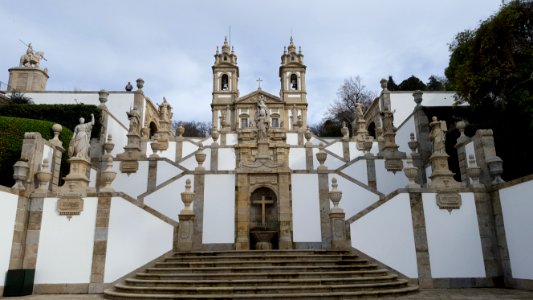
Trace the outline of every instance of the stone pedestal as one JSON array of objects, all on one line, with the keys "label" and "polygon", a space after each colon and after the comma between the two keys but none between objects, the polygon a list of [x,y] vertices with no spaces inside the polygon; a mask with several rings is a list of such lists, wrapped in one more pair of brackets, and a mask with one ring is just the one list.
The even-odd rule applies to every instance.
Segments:
[{"label": "stone pedestal", "polygon": [[341,210],[343,209],[337,210],[332,209],[329,215],[331,223],[332,236],[331,247],[333,249],[345,249],[348,247],[345,226],[345,213]]},{"label": "stone pedestal", "polygon": [[60,189],[60,193],[63,193],[67,191],[75,191],[85,195],[87,191],[89,180],[87,177],[87,173],[89,172],[89,168],[90,162],[82,158],[73,157],[68,160],[70,164],[70,171],[68,175],[64,179],[65,183]]},{"label": "stone pedestal", "polygon": [[15,91],[24,93],[29,92],[45,91],[46,87],[47,81],[49,77],[47,73],[41,69],[29,67],[18,67],[9,69],[9,79],[7,92],[11,92]]},{"label": "stone pedestal", "polygon": [[431,181],[428,185],[429,187],[437,190],[437,205],[442,209],[446,209],[450,211],[453,209],[459,209],[462,203],[460,195],[457,191],[461,186],[461,184],[455,181],[453,177],[454,173],[451,172],[448,167],[448,155],[445,153],[434,152],[430,158],[430,160],[432,167],[432,174],[430,177]]},{"label": "stone pedestal", "polygon": [[174,240],[176,241],[174,246],[175,250],[180,251],[192,251],[193,247],[194,220],[195,217],[194,214],[179,214],[179,223],[175,231],[177,231],[177,235]]},{"label": "stone pedestal", "polygon": [[364,144],[367,140],[368,138],[368,132],[366,129],[366,121],[363,119],[358,119],[356,123],[356,134],[353,138],[356,142],[356,146],[358,150],[363,150],[365,149]]},{"label": "stone pedestal", "polygon": [[137,134],[131,133],[127,134],[128,140],[128,144],[124,148],[125,151],[122,153],[117,155],[117,159],[121,160],[120,165],[120,169],[122,173],[128,173],[126,174],[135,173],[138,169],[139,164],[138,161],[140,159],[145,158],[145,156],[142,152],[140,144],[141,144],[141,137]]}]

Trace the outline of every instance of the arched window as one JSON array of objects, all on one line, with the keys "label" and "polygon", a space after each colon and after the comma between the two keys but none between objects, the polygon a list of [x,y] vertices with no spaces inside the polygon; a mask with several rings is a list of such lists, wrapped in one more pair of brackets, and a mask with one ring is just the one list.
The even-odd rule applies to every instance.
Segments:
[{"label": "arched window", "polygon": [[298,90],[298,84],[297,75],[295,74],[291,74],[290,79],[290,89],[293,90]]},{"label": "arched window", "polygon": [[224,92],[225,91],[229,90],[229,79],[227,74],[223,74],[221,78],[221,88]]},{"label": "arched window", "polygon": [[377,139],[376,132],[376,126],[374,122],[371,122],[369,125],[367,131],[368,129],[368,134],[374,138],[375,139]]}]

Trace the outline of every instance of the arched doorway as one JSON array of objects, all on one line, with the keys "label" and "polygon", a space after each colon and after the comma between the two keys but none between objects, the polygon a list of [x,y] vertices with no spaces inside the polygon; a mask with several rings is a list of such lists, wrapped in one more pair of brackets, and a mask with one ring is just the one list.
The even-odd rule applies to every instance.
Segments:
[{"label": "arched doorway", "polygon": [[276,194],[270,188],[264,187],[260,187],[253,191],[250,197],[250,243],[251,249],[278,249],[279,223],[279,207]]},{"label": "arched doorway", "polygon": [[369,125],[367,131],[368,129],[368,135],[374,137],[372,138],[377,139],[376,132],[376,126],[374,122],[371,122]]}]

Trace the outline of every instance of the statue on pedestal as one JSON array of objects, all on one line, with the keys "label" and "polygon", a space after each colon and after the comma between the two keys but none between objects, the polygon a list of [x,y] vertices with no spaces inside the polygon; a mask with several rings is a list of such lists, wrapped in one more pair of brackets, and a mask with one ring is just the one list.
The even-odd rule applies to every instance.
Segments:
[{"label": "statue on pedestal", "polygon": [[269,116],[269,112],[267,107],[264,101],[264,97],[261,95],[258,102],[256,114],[255,118],[256,126],[258,129],[258,141],[265,140],[269,137],[268,136],[267,132],[269,128],[269,122],[268,118]]},{"label": "statue on pedestal", "polygon": [[75,127],[73,136],[70,142],[68,151],[69,157],[76,157],[85,159],[89,160],[90,139],[92,128],[95,123],[94,115],[91,113],[91,120],[89,123],[85,123],[85,120],[82,116],[79,120],[80,124]]},{"label": "statue on pedestal", "polygon": [[39,66],[40,60],[44,58],[44,52],[41,51],[35,52],[34,51],[30,42],[27,49],[26,54],[22,55],[20,61],[20,67],[32,67],[39,68]]},{"label": "statue on pedestal", "polygon": [[439,121],[434,115],[430,124],[431,128],[430,137],[431,142],[432,140],[433,149],[433,153],[445,153],[445,145],[446,133],[447,129],[446,122],[441,120]]},{"label": "statue on pedestal", "polygon": [[132,134],[136,134],[138,135],[140,134],[140,130],[141,118],[139,110],[135,107],[128,112],[127,111],[127,115],[130,122],[129,127],[128,133]]}]

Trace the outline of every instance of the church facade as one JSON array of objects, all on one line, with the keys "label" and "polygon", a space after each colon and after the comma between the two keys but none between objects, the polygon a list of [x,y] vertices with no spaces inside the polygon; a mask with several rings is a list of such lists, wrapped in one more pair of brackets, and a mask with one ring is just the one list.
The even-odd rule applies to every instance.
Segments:
[{"label": "church facade", "polygon": [[[13,72],[22,72],[41,78],[44,71],[37,65],[22,65],[9,71],[15,86],[28,88],[23,91],[37,103],[74,103],[74,99],[101,107],[103,125],[100,137],[90,140],[90,149],[69,159],[71,170],[60,187],[58,160],[69,149],[56,137],[46,141],[38,133],[26,133],[21,158],[15,167],[15,187],[0,187],[0,282],[7,282],[10,270],[34,270],[33,293],[99,293],[122,281],[137,270],[175,252],[224,251],[338,250],[355,252],[371,258],[423,288],[506,286],[533,289],[533,263],[529,254],[533,249],[533,236],[524,229],[532,226],[533,205],[527,196],[533,189],[531,177],[509,182],[501,181],[501,160],[497,156],[491,130],[479,130],[472,138],[464,135],[465,123],[452,124],[425,114],[422,107],[452,105],[453,93],[396,93],[387,90],[385,81],[380,96],[368,111],[356,117],[354,133],[342,127],[343,138],[325,138],[314,136],[308,128],[307,112],[306,71],[302,52],[291,39],[281,56],[279,97],[259,89],[241,97],[238,86],[239,72],[236,52],[226,40],[215,54],[211,107],[213,127],[210,138],[183,137],[183,127],[172,128],[173,110],[166,100],[157,106],[143,93],[144,81],[139,78],[136,90],[123,92],[93,91],[67,93],[46,91],[46,81],[37,88],[19,83]],[[443,147],[447,131],[453,128],[461,132],[455,146],[458,155],[461,181],[456,181],[448,165],[448,154]],[[60,132],[61,126],[54,126],[53,131]]]}]

